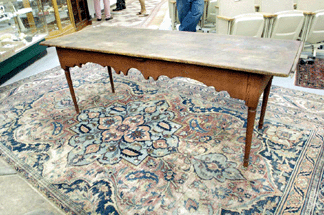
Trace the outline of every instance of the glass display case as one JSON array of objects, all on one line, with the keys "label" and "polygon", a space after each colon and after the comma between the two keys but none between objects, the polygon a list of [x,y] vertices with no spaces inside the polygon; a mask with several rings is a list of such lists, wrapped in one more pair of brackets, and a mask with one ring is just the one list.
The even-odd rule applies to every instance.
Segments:
[{"label": "glass display case", "polygon": [[0,78],[3,79],[3,76],[40,53],[46,51],[46,47],[42,47],[38,44],[44,40],[48,33],[46,23],[44,17],[38,15],[43,13],[43,7],[41,2],[37,0],[0,0],[0,72]]},{"label": "glass display case", "polygon": [[75,27],[73,18],[73,14],[71,8],[71,4],[69,0],[42,0],[42,3],[44,7],[44,13],[41,15],[45,17],[45,18],[49,34],[48,35],[47,39],[49,39],[64,35],[70,33],[75,32]]},{"label": "glass display case", "polygon": [[25,62],[44,51],[47,48],[38,44],[45,39],[50,39],[74,32],[81,29],[87,25],[91,24],[90,17],[86,0],[0,0],[0,78],[2,79],[3,75],[8,73]]},{"label": "glass display case", "polygon": [[88,25],[91,25],[90,17],[86,0],[41,0],[44,7],[44,14],[41,14],[45,17],[49,34],[48,33],[47,39],[51,39],[57,37],[77,31]]},{"label": "glass display case", "polygon": [[36,0],[20,0],[15,1],[9,0],[0,0],[0,63],[7,59],[19,52],[43,39],[47,36],[47,27],[45,21],[43,17],[38,15],[43,12],[43,8],[41,3]]}]

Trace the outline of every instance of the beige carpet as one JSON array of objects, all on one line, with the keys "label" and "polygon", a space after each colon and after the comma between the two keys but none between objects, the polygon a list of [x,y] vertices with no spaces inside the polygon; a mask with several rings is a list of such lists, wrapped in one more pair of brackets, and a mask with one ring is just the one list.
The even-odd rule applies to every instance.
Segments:
[{"label": "beige carpet", "polygon": [[145,1],[147,13],[150,15],[143,18],[135,14],[140,11],[140,4],[138,0],[130,0],[126,2],[126,9],[121,11],[114,12],[114,11],[111,12],[114,19],[107,21],[96,22],[94,18],[93,25],[94,27],[105,26],[115,26],[136,27],[158,29],[163,20],[168,8],[167,0],[147,0]]}]

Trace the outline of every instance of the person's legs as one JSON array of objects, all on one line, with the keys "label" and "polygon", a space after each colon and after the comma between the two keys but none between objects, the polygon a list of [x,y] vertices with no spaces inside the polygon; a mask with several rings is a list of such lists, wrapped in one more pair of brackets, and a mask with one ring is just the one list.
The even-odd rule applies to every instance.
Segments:
[{"label": "person's legs", "polygon": [[112,10],[114,11],[118,11],[126,8],[125,5],[125,0],[124,1],[122,0],[117,0],[116,4],[116,8]]},{"label": "person's legs", "polygon": [[94,0],[94,7],[96,15],[97,20],[98,19],[101,19],[101,13],[100,0]]},{"label": "person's legs", "polygon": [[126,9],[126,5],[125,0],[120,0],[120,6],[122,9]]},{"label": "person's legs", "polygon": [[[203,14],[204,8],[204,0],[188,0],[192,2],[190,2],[190,8],[187,14],[183,17],[184,14],[183,13],[180,21],[180,10],[178,9],[180,25],[179,28],[180,31],[187,31],[196,32],[196,27],[200,19]],[[186,0],[182,0],[180,1],[184,1]],[[179,0],[176,2],[178,3]]]},{"label": "person's legs", "polygon": [[181,24],[182,23],[185,17],[186,17],[190,10],[191,6],[191,1],[193,0],[177,0],[176,3],[178,13],[178,17]]},{"label": "person's legs", "polygon": [[141,8],[140,15],[145,15],[146,13],[145,0],[139,0]]},{"label": "person's legs", "polygon": [[103,0],[104,7],[105,17],[106,19],[111,17],[110,10],[110,1],[108,0]]}]

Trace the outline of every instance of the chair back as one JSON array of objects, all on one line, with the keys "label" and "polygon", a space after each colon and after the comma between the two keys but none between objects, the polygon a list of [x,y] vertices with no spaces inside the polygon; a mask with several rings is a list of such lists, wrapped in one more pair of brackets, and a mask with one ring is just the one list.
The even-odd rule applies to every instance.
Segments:
[{"label": "chair back", "polygon": [[282,11],[275,14],[277,15],[275,19],[272,27],[270,31],[270,37],[274,39],[281,39],[296,40],[301,32],[302,26],[303,28],[304,17],[303,12],[299,11]]},{"label": "chair back", "polygon": [[216,16],[217,16],[219,12],[218,11],[219,9],[218,4],[218,0],[210,0],[208,5],[207,12],[207,22],[211,23],[215,23],[216,21]]},{"label": "chair back", "polygon": [[234,17],[234,19],[231,30],[231,35],[240,35],[244,36],[261,37],[263,31],[264,25],[264,20],[263,15],[257,13],[253,13],[251,14],[247,14],[241,15]]},{"label": "chair back", "polygon": [[306,41],[312,44],[313,44],[324,41],[324,10],[318,10],[320,11],[315,11],[315,15],[314,15],[310,24],[309,30]]},{"label": "chair back", "polygon": [[218,0],[219,12],[218,16],[219,15],[223,16],[232,17],[243,14],[251,13],[255,12],[254,1],[255,0],[239,0],[241,1],[233,0]]},{"label": "chair back", "polygon": [[[232,18],[238,15],[252,13],[255,13],[254,0],[239,0],[241,1],[235,0],[218,0],[218,12],[217,16],[221,16],[228,17]],[[219,34],[228,34],[230,29],[229,28],[229,22],[218,18],[216,18],[216,33]]]}]

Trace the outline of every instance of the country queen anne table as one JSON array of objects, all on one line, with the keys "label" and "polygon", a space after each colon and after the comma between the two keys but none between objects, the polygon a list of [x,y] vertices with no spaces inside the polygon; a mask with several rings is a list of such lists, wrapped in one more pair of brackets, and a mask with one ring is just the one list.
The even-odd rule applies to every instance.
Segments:
[{"label": "country queen anne table", "polygon": [[210,86],[214,86],[217,91],[227,91],[231,97],[244,100],[248,108],[245,149],[244,166],[248,167],[253,130],[258,102],[262,93],[264,94],[259,123],[259,130],[262,126],[273,76],[287,77],[291,71],[295,71],[303,45],[300,41],[279,40],[210,34],[172,31],[165,31],[120,27],[106,27],[102,26],[95,28],[90,26],[78,32],[43,42],[42,45],[56,47],[57,52],[61,66],[64,70],[77,114],[79,110],[75,95],[69,70],[70,67],[79,66],[88,62],[92,62],[108,67],[109,76],[113,93],[114,87],[111,66],[119,75],[121,71],[126,72],[131,68],[136,68],[141,71],[145,78],[152,77],[156,79],[161,75],[165,75],[171,78],[179,76],[191,78],[202,82]]}]

